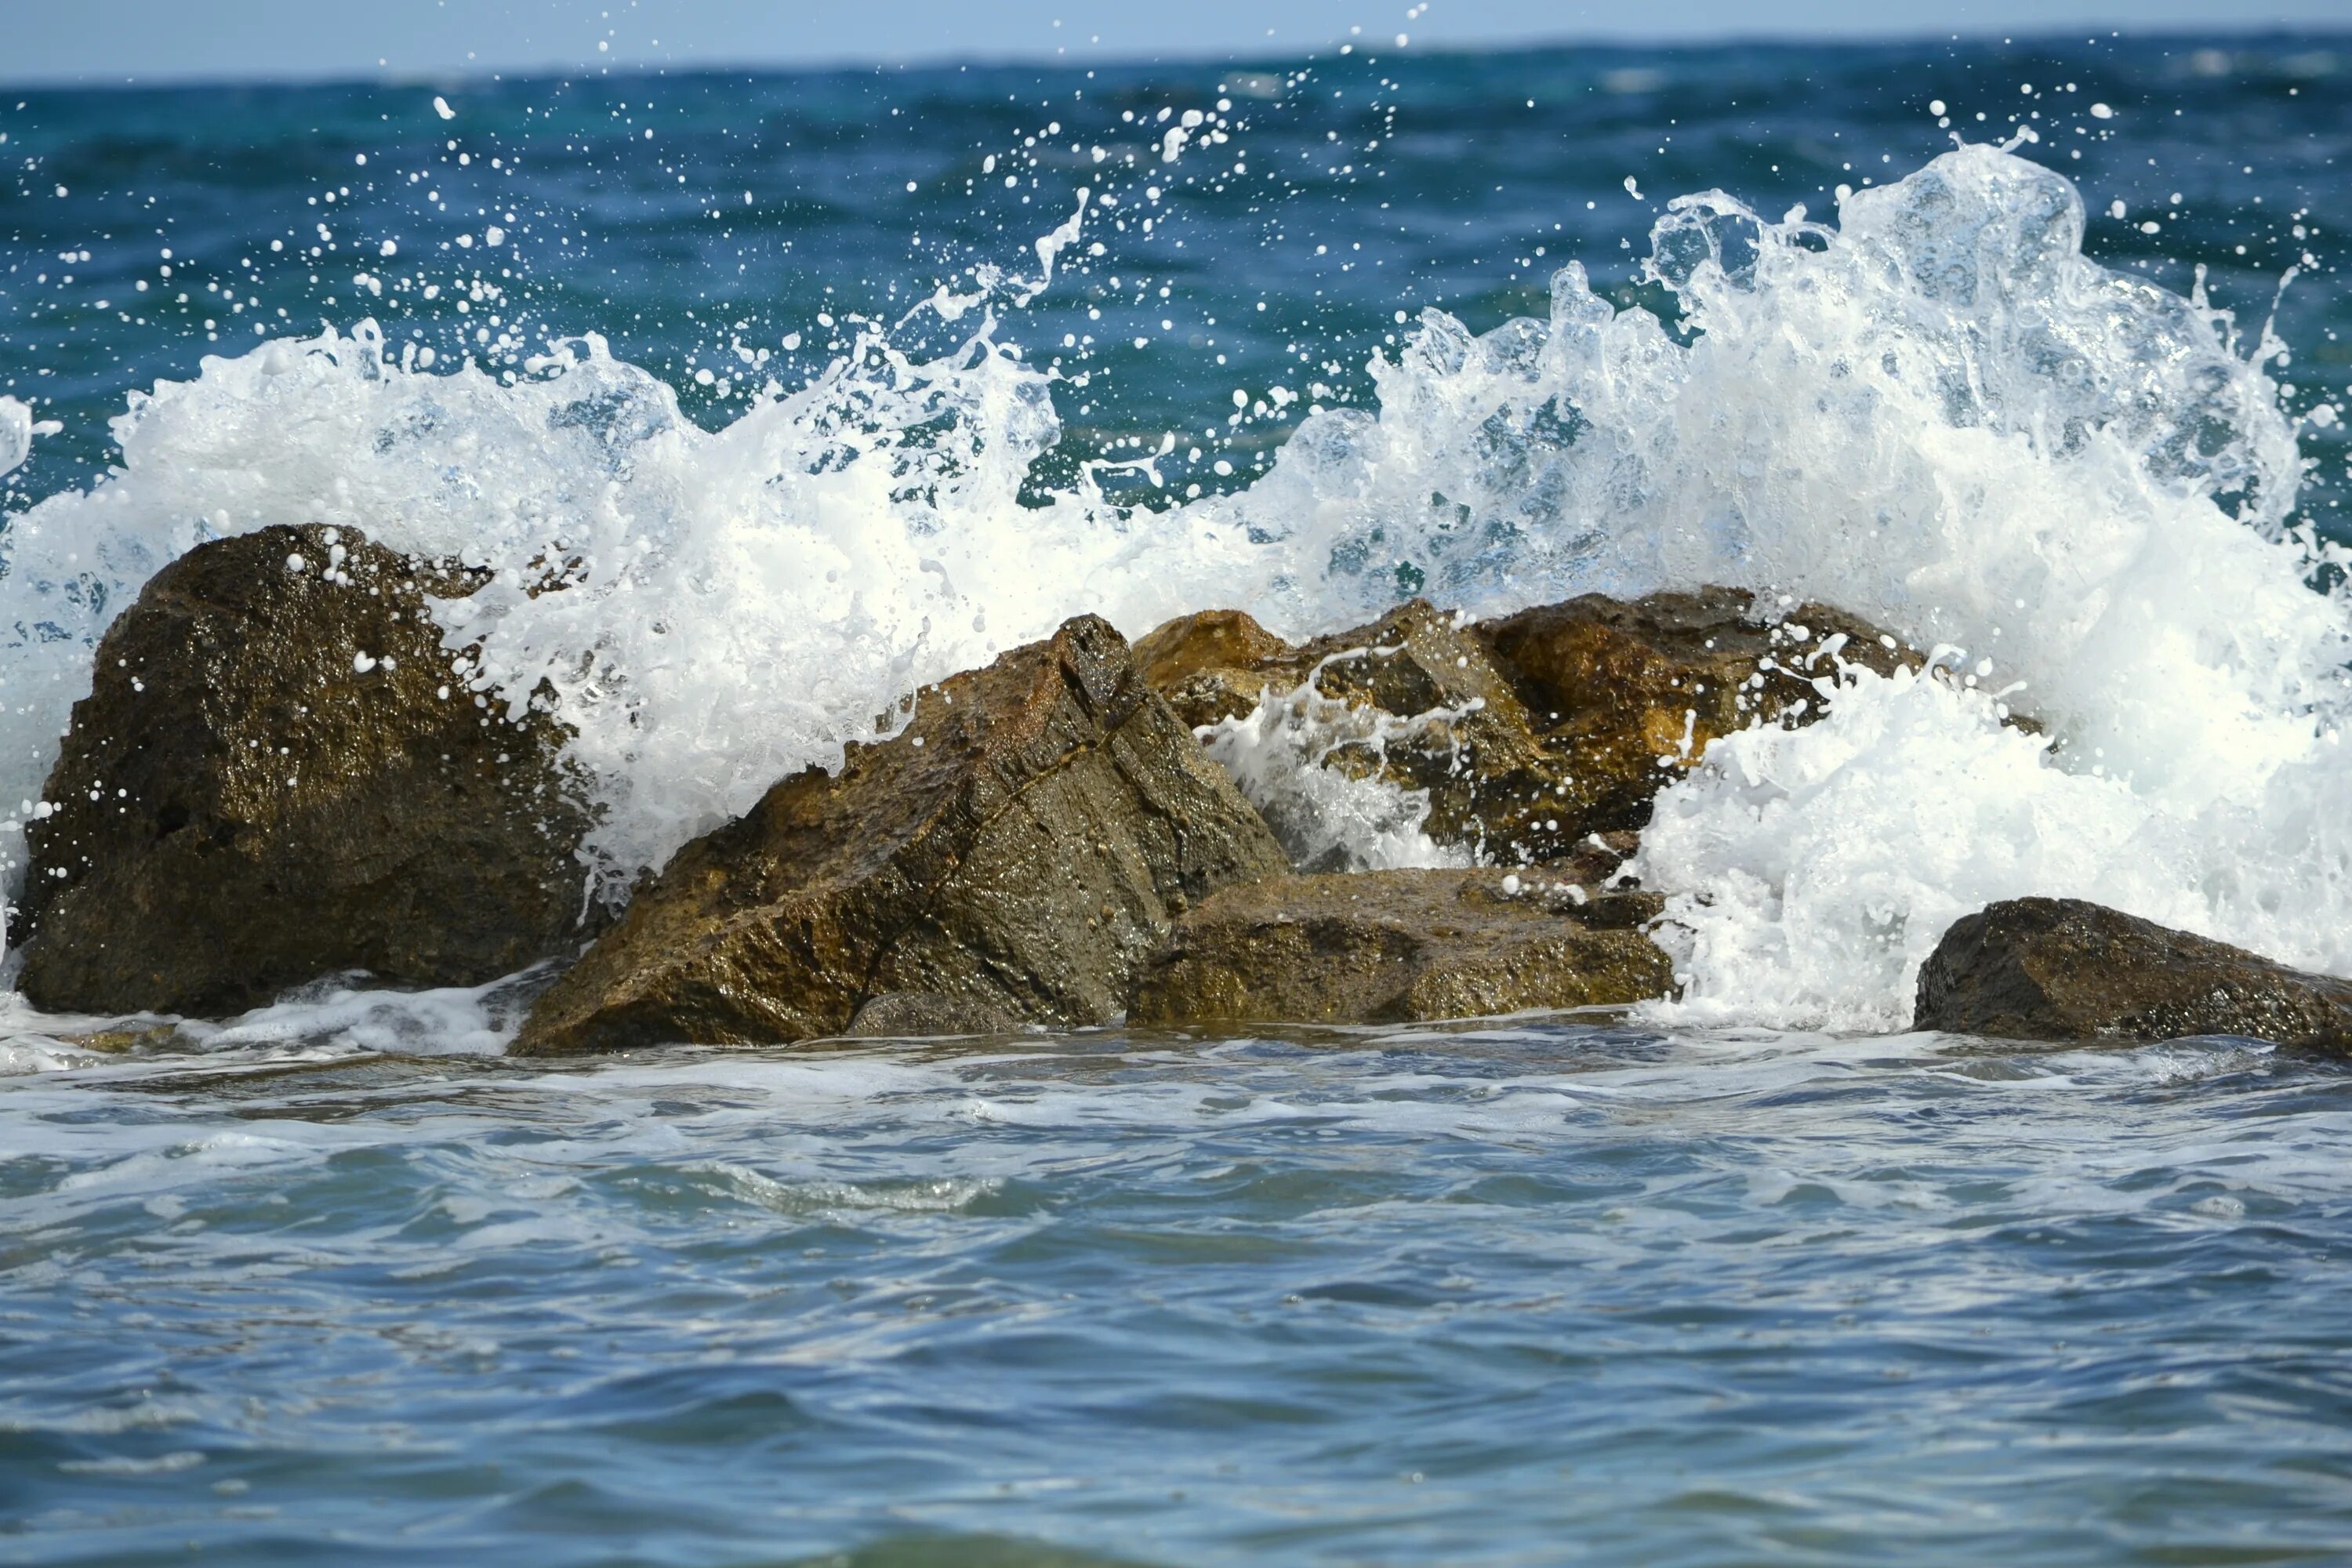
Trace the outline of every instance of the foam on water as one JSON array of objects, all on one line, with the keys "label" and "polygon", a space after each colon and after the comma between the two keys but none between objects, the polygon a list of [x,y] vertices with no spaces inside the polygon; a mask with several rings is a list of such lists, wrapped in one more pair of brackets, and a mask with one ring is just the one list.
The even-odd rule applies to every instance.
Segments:
[{"label": "foam on water", "polygon": [[[155,1112],[111,1122],[68,1115],[28,1117],[19,1156],[42,1162],[36,1190],[50,1206],[135,1204],[156,1215],[249,1175],[319,1171],[352,1150],[402,1156],[457,1146],[496,1169],[496,1179],[435,1205],[479,1239],[484,1221],[541,1226],[543,1234],[592,1234],[576,1210],[583,1188],[618,1168],[650,1168],[677,1182],[665,1204],[740,1205],[784,1215],[952,1214],[1121,1158],[1149,1160],[1193,1138],[1344,1129],[1352,1139],[1554,1147],[1566,1127],[1650,1126],[1670,1106],[1681,1137],[1737,1140],[1759,1103],[1803,1103],[1809,1116],[1845,1119],[1833,1089],[1860,1079],[1921,1098],[1985,1099],[2066,1117],[2084,1100],[2244,1072],[2269,1060],[2266,1045],[2201,1039],[2139,1048],[2020,1056],[1954,1055],[1932,1034],[1868,1041],[1801,1032],[1591,1030],[1500,1023],[1476,1029],[1313,1031],[1313,1047],[1264,1039],[1220,1041],[1177,1052],[1112,1032],[1087,1042],[928,1059],[886,1047],[822,1053],[681,1052],[617,1060],[589,1075],[513,1063],[436,1080],[424,1064],[378,1088],[395,1101],[435,1081],[448,1097],[409,1117],[225,1119],[202,1097],[153,1097]],[[2176,1181],[2147,1186],[2126,1179],[2148,1167],[2143,1147],[2083,1148],[2041,1213],[2147,1210],[2198,1174],[2230,1166],[2234,1185],[2333,1193],[2340,1163],[2284,1139],[2226,1137],[2176,1150]],[[1793,1179],[1834,1186],[1865,1207],[1910,1203],[1945,1180],[1907,1171],[1882,1144],[1842,1137],[1799,1141],[1782,1152],[1807,1164]],[[82,1100],[40,1097],[168,1088],[185,1063],[162,1056],[111,1064],[72,1087],[19,1086],[20,1103],[64,1107]],[[274,1071],[250,1077],[248,1093],[292,1101],[371,1094],[313,1060],[313,1073]],[[529,1131],[514,1148],[478,1138],[480,1121],[536,1101],[548,1109],[501,1124]],[[2006,1136],[1998,1118],[1953,1138]],[[2306,1131],[2334,1138],[2343,1118],[2329,1116]],[[408,1245],[437,1254],[448,1240],[427,1234]],[[365,1231],[344,1244],[379,1247],[386,1238]]]},{"label": "foam on water", "polygon": [[274,1003],[221,1025],[191,1020],[177,1026],[174,1043],[211,1050],[267,1048],[316,1052],[356,1049],[417,1055],[500,1054],[519,1026],[540,973],[526,971],[524,974],[474,987],[446,987],[403,993],[366,988],[349,976],[331,978],[296,990]]},{"label": "foam on water", "polygon": [[[876,326],[814,383],[709,434],[686,421],[667,387],[585,337],[516,380],[394,360],[373,325],[206,362],[200,379],[137,395],[117,425],[121,469],[89,492],[52,497],[9,522],[0,805],[32,805],[97,635],[152,571],[201,539],[285,521],[350,524],[403,550],[465,555],[502,575],[443,616],[467,679],[512,705],[546,682],[610,814],[590,850],[614,889],[800,765],[831,763],[911,689],[1092,609],[1133,633],[1181,610],[1235,604],[1291,636],[1342,626],[1416,591],[1484,614],[1581,592],[1721,583],[1836,603],[1946,654],[1979,689],[1860,677],[1827,725],[1734,737],[1666,796],[1638,868],[1670,894],[1687,1011],[1713,1019],[1878,1028],[1903,1022],[1915,965],[1953,913],[2024,890],[2083,894],[2305,963],[2352,972],[2352,790],[2337,743],[2352,628],[2340,596],[2312,587],[2328,553],[2293,529],[2299,456],[2266,367],[2274,342],[2241,342],[2228,316],[2085,259],[2080,196],[2062,176],[2000,150],[1971,146],[1843,203],[1839,227],[1760,216],[1720,192],[1677,200],[1654,229],[1651,273],[1679,302],[1679,322],[1600,300],[1573,264],[1556,277],[1550,315],[1477,335],[1433,310],[1397,361],[1374,366],[1381,407],[1312,415],[1257,485],[1160,514],[1110,506],[1092,482],[1024,499],[1031,464],[1059,438],[1051,380],[997,334],[1042,278],[928,306],[971,335],[946,357],[919,363]],[[2054,749],[1999,726],[1993,689],[2049,724]],[[1045,267],[1076,235],[1075,217],[1038,247]]]}]

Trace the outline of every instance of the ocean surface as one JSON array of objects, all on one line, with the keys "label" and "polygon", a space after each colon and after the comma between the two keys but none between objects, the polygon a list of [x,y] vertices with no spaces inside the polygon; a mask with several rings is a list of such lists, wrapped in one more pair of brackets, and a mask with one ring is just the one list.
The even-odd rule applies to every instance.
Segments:
[{"label": "ocean surface", "polygon": [[1,92],[0,803],[8,875],[96,636],[160,564],[206,537],[312,519],[498,566],[564,552],[572,591],[467,602],[486,697],[554,688],[607,817],[589,852],[614,887],[868,726],[898,693],[1096,608],[1133,634],[1181,609],[1241,604],[1286,633],[1337,628],[1415,592],[1483,613],[1580,593],[1717,582],[1842,604],[1939,651],[1951,680],[1853,680],[1819,726],[1729,738],[1665,795],[1637,868],[1664,894],[1683,997],[1629,1016],[1220,1037],[1127,1031],[540,1064],[501,1058],[530,981],[408,995],[330,977],[242,1020],[60,1019],[0,996],[0,1562],[762,1563],[2333,1563],[2352,1547],[2352,1076],[2241,1039],[2072,1052],[1906,1032],[1916,964],[1956,914],[2024,891],[2084,895],[2334,973],[2352,973],[2350,285],[2352,36],[1423,54],[1360,39],[1311,59]]}]

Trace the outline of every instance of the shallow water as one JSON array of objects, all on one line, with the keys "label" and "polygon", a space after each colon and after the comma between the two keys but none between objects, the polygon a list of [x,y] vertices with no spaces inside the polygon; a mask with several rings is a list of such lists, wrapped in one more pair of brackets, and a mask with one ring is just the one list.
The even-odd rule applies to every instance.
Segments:
[{"label": "shallow water", "polygon": [[[1988,46],[1550,51],[1257,63],[0,94],[0,389],[63,426],[0,481],[0,765],[34,788],[91,636],[163,555],[217,529],[323,516],[464,543],[611,495],[614,533],[680,552],[712,681],[681,695],[636,668],[654,805],[675,805],[718,755],[756,785],[777,758],[818,755],[919,664],[1057,612],[1081,565],[1139,615],[1170,583],[1225,585],[1179,533],[1329,503],[1331,557],[1267,603],[1336,626],[1383,592],[1396,500],[1467,477],[1502,518],[1487,601],[1632,581],[1677,508],[1758,531],[1705,563],[1963,632],[2029,675],[2063,745],[2045,757],[1946,688],[1850,691],[1835,723],[1757,738],[1674,797],[1645,871],[1683,904],[1694,986],[1679,1016],[1218,1039],[1105,1031],[945,1046],[647,1056],[559,1068],[499,1058],[529,984],[408,997],[320,986],[226,1024],[0,1016],[0,1561],[372,1562],[1020,1563],[2336,1562],[2352,1550],[2350,1079],[2242,1040],[2073,1054],[1867,1031],[1906,1016],[1908,953],[1958,908],[2024,889],[2093,894],[2319,963],[2352,963],[2351,776],[2324,746],[2347,616],[2230,531],[2215,481],[2101,438],[1897,417],[1916,386],[1889,372],[1858,416],[1828,395],[1852,367],[1790,229],[1782,289],[1715,300],[1705,417],[1644,424],[1575,383],[1591,422],[1544,438],[1681,442],[1679,489],[1595,488],[1569,508],[1441,352],[1384,378],[1432,304],[1479,332],[1553,311],[1552,269],[1575,258],[1607,300],[1680,321],[1686,301],[1639,270],[1666,196],[1719,185],[1766,216],[1904,179],[1950,144],[2038,129],[2021,153],[2077,182],[2097,276],[2011,274],[2029,326],[1969,363],[2027,389],[2063,376],[2042,326],[2075,332],[2102,376],[2141,349],[2062,310],[2137,277],[2237,310],[2242,365],[2291,265],[2275,325],[2291,360],[2225,383],[2251,400],[2200,452],[2308,458],[2253,522],[2352,538],[2343,502],[2352,311],[2333,236],[2352,199],[2352,42],[2273,37]],[[1029,265],[1078,180],[1119,198],[999,335],[1061,365],[1059,446],[1006,468],[1028,427],[994,405],[972,418],[978,500],[880,503],[775,405],[856,347],[851,311],[894,319],[960,267]],[[1276,458],[1309,407],[1364,408],[1384,406],[1388,494],[1302,488]],[[1162,172],[1158,114],[1224,100],[1233,145]],[[803,597],[822,548],[865,551],[856,617]],[[530,364],[551,336],[609,338],[576,399]],[[1135,456],[1179,427],[1155,491],[1124,469],[1078,508],[1085,460]],[[380,321],[381,359],[268,347]],[[1901,294],[1863,297],[1866,330],[1918,306],[1915,353],[1952,322]],[[1746,486],[1758,453],[1811,466],[1810,489]],[[121,428],[103,423],[161,377],[193,384]],[[814,626],[781,674],[740,647]],[[1582,556],[1552,548],[1576,525],[1631,519]],[[816,715],[748,746],[782,694]],[[1726,1025],[1859,1016],[1843,1034]],[[597,634],[657,618],[624,595]],[[1319,435],[1297,469],[1346,466]],[[788,568],[728,598],[767,552]],[[1786,338],[1813,359],[1740,358]],[[1881,428],[1917,469],[1874,461]]]},{"label": "shallow water", "polygon": [[1003,1538],[1007,1562],[1050,1562],[1024,1542],[1140,1562],[2225,1563],[2336,1560],[2352,1535],[2349,1080],[2243,1042],[2210,1039],[2114,1054],[2012,1054],[1946,1039],[1695,1037],[1563,1023],[1210,1041],[1112,1032],[971,1048],[656,1055],[556,1072],[480,1058],[397,1058],[310,1044],[137,1059],[0,1081],[12,1157],[0,1169],[0,1479],[13,1562],[134,1561],[192,1544],[242,1561],[770,1562],[882,1542],[875,1561],[979,1561],[969,1541],[922,1558],[932,1536]]}]

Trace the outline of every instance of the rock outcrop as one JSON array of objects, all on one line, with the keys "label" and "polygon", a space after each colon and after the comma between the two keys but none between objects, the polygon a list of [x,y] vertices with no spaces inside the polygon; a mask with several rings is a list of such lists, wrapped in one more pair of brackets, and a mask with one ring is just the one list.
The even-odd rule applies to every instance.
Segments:
[{"label": "rock outcrop", "polygon": [[1196,729],[1250,712],[1266,691],[1278,693],[1299,686],[1312,664],[1298,647],[1272,634],[1244,611],[1213,610],[1184,616],[1165,623],[1134,642],[1132,658],[1140,675],[1188,726]]},{"label": "rock outcrop", "polygon": [[1533,715],[1547,749],[1570,762],[1564,813],[1582,833],[1637,829],[1647,824],[1658,789],[1696,766],[1712,740],[1760,721],[1792,726],[1811,722],[1825,712],[1840,663],[1884,673],[1924,665],[1922,656],[1867,623],[1821,605],[1806,603],[1769,623],[1752,614],[1754,595],[1714,586],[1695,593],[1659,593],[1631,602],[1591,594],[1479,625],[1475,633],[1509,676],[1523,707]]},{"label": "rock outcrop", "polygon": [[223,1014],[266,1003],[287,986],[346,969],[415,986],[480,983],[579,945],[587,872],[575,853],[592,818],[560,757],[563,731],[541,712],[515,724],[456,682],[425,598],[470,593],[477,580],[404,558],[346,529],[276,527],[202,545],[160,572],[100,641],[91,695],[78,704],[28,838],[31,860],[13,939],[25,942],[21,990],[50,1010]]},{"label": "rock outcrop", "polygon": [[1591,835],[1633,831],[1646,824],[1656,791],[1696,764],[1710,740],[1758,721],[1798,725],[1822,716],[1841,663],[1884,672],[1923,665],[1922,656],[1858,619],[1811,603],[1773,622],[1754,615],[1751,594],[1715,587],[1626,602],[1592,595],[1476,625],[1414,600],[1372,624],[1295,647],[1236,610],[1204,612],[1167,623],[1136,644],[1145,678],[1196,729],[1250,714],[1265,696],[1281,697],[1305,687],[1355,711],[1384,715],[1371,741],[1337,734],[1322,765],[1426,794],[1431,807],[1422,828],[1433,839],[1503,865],[1554,862],[1589,844]]},{"label": "rock outcrop", "polygon": [[2030,898],[1999,902],[1953,923],[1920,971],[1914,1026],[2015,1039],[2058,1041],[2105,1039],[2151,1041],[2200,1035],[2243,1036],[2341,1055],[2352,1054],[2352,982],[2288,969],[2244,950],[2076,900]]},{"label": "rock outcrop", "polygon": [[1594,891],[1575,884],[1484,869],[1391,871],[1276,878],[1229,888],[1185,914],[1138,984],[1129,1017],[1135,1024],[1402,1022],[1591,1006],[1622,1006],[1670,994],[1675,984],[1671,962],[1643,932],[1662,905],[1654,895]]},{"label": "rock outcrop", "polygon": [[583,959],[540,999],[513,1048],[520,1055],[578,1054],[667,1042],[760,1045],[843,1034],[971,1033],[1028,1023],[1065,1026],[1102,1023],[1121,1009],[1135,973],[1163,942],[1176,912],[1230,883],[1283,870],[1285,858],[1262,820],[1136,671],[1127,645],[1107,623],[1090,616],[1067,622],[1054,637],[919,692],[909,727],[888,741],[851,746],[838,773],[812,769],[778,783],[746,816],[686,847]]},{"label": "rock outcrop", "polygon": [[1275,637],[1238,611],[1212,612],[1171,622],[1138,643],[1139,665],[1180,714],[1195,728],[1251,713],[1265,694],[1280,698],[1307,687],[1316,697],[1377,721],[1370,726],[1334,724],[1321,765],[1426,795],[1430,809],[1421,829],[1437,843],[1468,850],[1483,860],[1519,863],[1559,858],[1586,836],[1576,815],[1564,807],[1571,794],[1568,760],[1546,750],[1509,680],[1464,620],[1416,599],[1369,625],[1293,647]]}]

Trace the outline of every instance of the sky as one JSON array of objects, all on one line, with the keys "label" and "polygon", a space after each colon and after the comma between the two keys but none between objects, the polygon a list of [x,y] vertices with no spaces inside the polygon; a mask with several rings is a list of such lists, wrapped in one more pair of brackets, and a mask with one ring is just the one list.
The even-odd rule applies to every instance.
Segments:
[{"label": "sky", "polygon": [[1688,41],[1740,37],[1997,36],[2059,31],[2178,31],[2352,27],[2352,0],[1178,0],[1155,5],[1127,0],[0,0],[0,81],[102,81],[447,75],[473,72],[983,58],[1136,58],[1300,53],[1354,37],[1388,47],[1440,47],[1522,40]]}]

